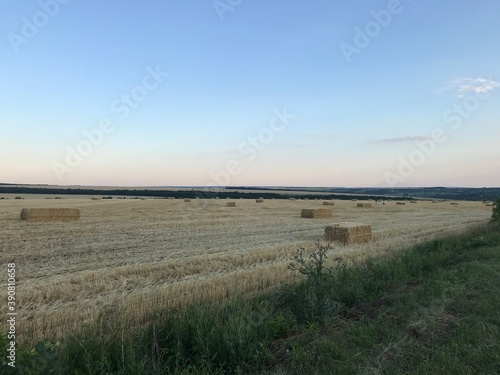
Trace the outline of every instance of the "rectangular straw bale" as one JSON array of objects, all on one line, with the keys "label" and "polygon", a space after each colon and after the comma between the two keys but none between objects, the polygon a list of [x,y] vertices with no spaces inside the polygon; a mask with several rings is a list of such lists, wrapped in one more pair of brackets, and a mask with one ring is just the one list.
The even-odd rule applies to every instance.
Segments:
[{"label": "rectangular straw bale", "polygon": [[492,207],[494,205],[490,203],[489,203],[485,205],[488,207]]},{"label": "rectangular straw bale", "polygon": [[256,203],[263,203],[264,201],[264,199],[256,199]]},{"label": "rectangular straw bale", "polygon": [[337,224],[325,227],[324,236],[325,241],[337,241],[341,242],[345,244],[351,244],[362,243],[370,241],[372,237],[372,233],[371,226],[366,224],[356,223],[345,223],[341,224]]},{"label": "rectangular straw bale", "polygon": [[454,205],[458,205],[458,203],[456,202],[452,202],[449,204]]},{"label": "rectangular straw bale", "polygon": [[372,204],[370,203],[357,203],[357,207],[370,208],[372,207]]},{"label": "rectangular straw bale", "polygon": [[31,222],[66,222],[77,221],[80,219],[81,213],[80,209],[60,208],[37,208],[35,209],[22,209],[20,216],[21,220]]},{"label": "rectangular straw bale", "polygon": [[396,205],[404,205],[407,203],[403,202],[396,202]]},{"label": "rectangular straw bale", "polygon": [[91,197],[91,200],[98,201],[102,200],[101,199],[101,197]]},{"label": "rectangular straw bale", "polygon": [[438,201],[432,201],[432,203],[438,203]]},{"label": "rectangular straw bale", "polygon": [[410,203],[417,203],[417,201],[415,200],[411,200]]},{"label": "rectangular straw bale", "polygon": [[323,205],[327,205],[334,206],[334,202],[329,201],[325,201],[324,200]]},{"label": "rectangular straw bale", "polygon": [[302,209],[301,212],[301,217],[304,218],[332,218],[333,214],[333,210],[331,209]]},{"label": "rectangular straw bale", "polygon": [[236,207],[236,202],[227,202],[227,205],[225,206],[230,207]]},{"label": "rectangular straw bale", "polygon": [[191,202],[191,199],[186,198],[185,200],[184,198],[184,202]]},{"label": "rectangular straw bale", "polygon": [[297,199],[295,198],[289,198],[290,201],[294,201]]}]

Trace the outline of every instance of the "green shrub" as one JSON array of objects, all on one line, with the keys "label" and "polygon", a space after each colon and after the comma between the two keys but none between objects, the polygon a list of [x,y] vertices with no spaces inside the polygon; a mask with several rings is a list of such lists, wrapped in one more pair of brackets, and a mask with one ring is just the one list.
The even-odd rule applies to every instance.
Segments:
[{"label": "green shrub", "polygon": [[[38,342],[33,349],[25,345],[16,345],[16,350],[15,367],[9,366],[7,356],[2,356],[0,373],[4,374],[23,375],[51,375],[66,374],[60,360],[60,343],[49,339]],[[2,353],[6,353],[10,343],[10,341],[5,333],[2,333],[0,337],[0,349]]]},{"label": "green shrub", "polygon": [[301,306],[306,309],[301,314],[296,312],[296,316],[304,315],[309,322],[322,322],[326,318],[333,317],[338,309],[338,304],[335,299],[336,295],[335,280],[335,272],[344,267],[346,267],[341,258],[337,258],[336,267],[325,268],[325,262],[327,258],[326,252],[332,249],[330,245],[322,245],[317,240],[316,245],[318,250],[307,256],[303,248],[299,249],[297,255],[293,257],[288,269],[302,273],[306,277],[305,284],[296,290],[300,295],[297,299],[307,302]]},{"label": "green shrub", "polygon": [[496,200],[493,204],[493,208],[492,213],[491,222],[496,224],[500,224],[500,197],[496,199]]}]

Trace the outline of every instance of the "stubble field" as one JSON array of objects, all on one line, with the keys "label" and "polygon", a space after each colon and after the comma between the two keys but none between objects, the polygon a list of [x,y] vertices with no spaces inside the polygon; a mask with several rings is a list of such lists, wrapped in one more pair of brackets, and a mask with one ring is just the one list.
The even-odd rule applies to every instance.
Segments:
[{"label": "stubble field", "polygon": [[[333,243],[330,258],[341,257],[351,262],[362,262],[369,256],[379,256],[438,236],[461,231],[478,223],[483,223],[491,217],[491,209],[480,202],[460,202],[458,206],[445,202],[434,203],[421,201],[399,206],[393,201],[367,208],[356,208],[356,202],[335,200],[333,219],[300,219],[301,208],[326,208],[320,200],[265,200],[262,204],[251,200],[192,200],[188,203],[178,199],[119,199],[92,201],[89,196],[54,200],[31,196],[15,201],[11,195],[9,200],[0,200],[0,258],[5,271],[8,262],[16,262],[18,315],[17,328],[19,341],[32,342],[46,338],[60,338],[67,334],[79,332],[103,314],[111,319],[121,319],[127,327],[138,327],[152,320],[157,313],[168,308],[182,306],[192,301],[225,299],[233,295],[255,293],[298,280],[299,275],[287,269],[291,258],[300,247],[314,251],[316,239],[321,239],[325,225],[337,222],[360,222],[372,225],[373,239],[370,243],[349,246]],[[69,223],[29,223],[18,220],[21,208],[81,208],[81,221]],[[236,201],[236,207],[226,207],[226,201]],[[6,326],[3,320],[0,329],[5,330]]]}]

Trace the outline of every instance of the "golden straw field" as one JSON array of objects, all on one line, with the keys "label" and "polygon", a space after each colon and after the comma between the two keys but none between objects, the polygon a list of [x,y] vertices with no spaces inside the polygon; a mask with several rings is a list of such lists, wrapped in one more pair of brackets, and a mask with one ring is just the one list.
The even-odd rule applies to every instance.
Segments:
[{"label": "golden straw field", "polygon": [[[335,200],[333,218],[321,219],[300,218],[302,209],[318,209],[323,207],[323,200],[266,200],[257,204],[255,199],[232,199],[237,207],[227,207],[225,199],[193,199],[189,202],[179,199],[131,199],[93,200],[89,197],[70,197],[56,200],[33,196],[20,200],[9,199],[0,201],[0,263],[5,267],[8,262],[15,262],[18,281],[16,291],[18,308],[17,327],[20,341],[33,341],[50,337],[59,338],[68,333],[78,332],[103,313],[120,316],[129,327],[138,326],[151,320],[157,312],[168,307],[181,306],[191,301],[224,299],[239,293],[255,293],[297,280],[299,275],[287,269],[290,259],[300,247],[315,250],[315,241],[322,238],[325,226],[337,222],[358,222],[372,225],[373,239],[368,243],[352,245],[333,244],[331,258],[340,256],[352,262],[361,262],[368,256],[378,256],[444,234],[459,231],[478,223],[483,223],[491,217],[491,209],[480,202],[459,202],[458,206],[445,202],[434,203],[420,201],[397,206],[395,201],[359,208],[356,202]],[[22,208],[76,208],[82,211],[78,222],[21,222],[19,216]],[[1,330],[6,327],[3,320]]]}]

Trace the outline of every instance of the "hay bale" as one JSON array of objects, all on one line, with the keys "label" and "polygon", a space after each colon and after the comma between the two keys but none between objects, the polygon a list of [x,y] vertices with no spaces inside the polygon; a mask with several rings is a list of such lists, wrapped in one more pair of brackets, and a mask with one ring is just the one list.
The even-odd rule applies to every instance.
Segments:
[{"label": "hay bale", "polygon": [[334,202],[324,201],[323,204],[324,205],[334,206]]},{"label": "hay bale", "polygon": [[372,206],[372,204],[370,203],[357,203],[357,207],[367,208],[371,208]]},{"label": "hay bale", "polygon": [[296,201],[296,198],[289,198],[290,201]]},{"label": "hay bale", "polygon": [[229,207],[236,207],[236,202],[227,202],[226,206]]},{"label": "hay bale", "polygon": [[91,200],[98,201],[102,200],[101,199],[101,197],[91,197]]},{"label": "hay bale", "polygon": [[407,203],[403,202],[396,202],[396,205],[404,205]]},{"label": "hay bale", "polygon": [[324,236],[325,241],[339,241],[345,244],[351,244],[362,243],[370,241],[372,237],[372,233],[371,226],[366,224],[354,223],[344,223],[340,224],[337,224],[325,227]]},{"label": "hay bale", "polygon": [[356,199],[351,199],[351,201],[356,202],[358,200]]},{"label": "hay bale", "polygon": [[485,205],[488,207],[492,207],[494,205],[490,203],[489,203]]},{"label": "hay bale", "polygon": [[264,201],[264,199],[256,199],[256,203],[263,203]]},{"label": "hay bale", "polygon": [[331,209],[302,209],[301,212],[301,217],[304,218],[332,218],[333,214],[333,210]]},{"label": "hay bale", "polygon": [[458,203],[456,202],[452,202],[449,204],[454,205],[458,205]]},{"label": "hay bale", "polygon": [[438,201],[432,201],[432,203],[438,203]]},{"label": "hay bale", "polygon": [[34,209],[22,209],[20,216],[21,221],[36,222],[66,222],[77,221],[80,219],[81,213],[80,209],[60,208],[38,208]]},{"label": "hay bale", "polygon": [[411,200],[410,203],[417,203],[417,201],[415,200]]},{"label": "hay bale", "polygon": [[184,198],[184,202],[189,203],[187,202],[191,202],[191,199],[186,198],[185,200]]}]

